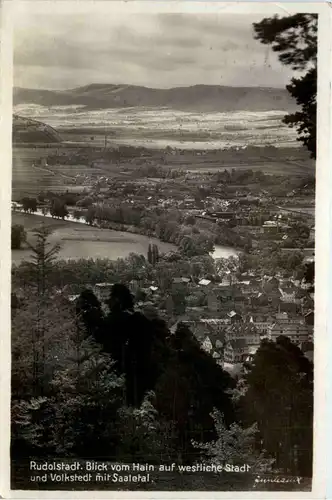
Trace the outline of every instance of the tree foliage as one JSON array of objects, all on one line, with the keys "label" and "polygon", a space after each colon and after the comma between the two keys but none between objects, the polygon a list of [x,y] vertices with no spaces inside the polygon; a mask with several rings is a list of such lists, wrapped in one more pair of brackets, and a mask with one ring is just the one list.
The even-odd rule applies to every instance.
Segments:
[{"label": "tree foliage", "polygon": [[102,335],[100,341],[105,351],[111,354],[116,363],[115,366],[119,374],[125,373],[126,377],[126,399],[128,404],[137,406],[141,403],[146,392],[153,389],[155,381],[155,369],[152,357],[153,333],[153,328],[151,322],[142,314],[134,310],[134,305],[133,298],[127,287],[121,284],[117,284],[113,286],[109,302],[110,311],[106,318]]},{"label": "tree foliage", "polygon": [[301,350],[286,337],[280,336],[276,342],[264,341],[255,355],[253,362],[249,367],[245,379],[247,390],[241,401],[244,421],[247,426],[257,422],[263,446],[276,461],[276,467],[283,467],[285,472],[310,476],[312,467],[313,409],[313,368],[311,363],[304,355]]},{"label": "tree foliage", "polygon": [[73,336],[66,344],[66,350],[62,351],[61,363],[53,372],[46,389],[46,396],[29,399],[26,393],[24,400],[17,400],[14,393],[12,409],[12,444],[17,454],[21,454],[23,449],[35,454],[42,454],[52,453],[56,456],[83,456],[88,449],[90,457],[97,457],[115,450],[117,443],[116,427],[118,423],[118,410],[122,403],[122,394],[123,380],[112,371],[112,362],[109,356],[100,352],[100,348],[89,340],[75,342]]},{"label": "tree foliage", "polygon": [[66,365],[67,353],[70,338],[76,335],[76,327],[75,320],[70,311],[61,300],[48,297],[42,297],[33,289],[29,291],[29,296],[22,300],[12,319],[12,392],[19,398],[40,395],[43,389],[48,385],[56,370],[62,368]]},{"label": "tree foliage", "polygon": [[101,334],[101,330],[103,326],[104,315],[99,301],[91,289],[84,289],[81,293],[76,303],[76,312],[78,316],[78,320],[82,321],[85,328],[85,337],[93,337],[97,340],[99,340]]},{"label": "tree foliage", "polygon": [[[312,366],[299,349],[283,337],[275,343],[264,342],[256,354],[252,365],[246,368],[241,387],[234,396],[235,380],[219,366],[211,356],[202,350],[199,342],[185,323],[180,323],[171,331],[156,309],[144,314],[137,308],[133,295],[125,283],[143,278],[163,283],[168,276],[205,276],[214,272],[214,264],[208,255],[184,260],[181,255],[166,259],[161,256],[154,267],[142,256],[131,255],[116,262],[105,260],[98,261],[60,262],[56,260],[57,248],[49,243],[49,230],[43,226],[36,234],[37,241],[33,250],[34,260],[24,269],[29,271],[30,287],[15,305],[12,323],[12,456],[84,456],[88,449],[90,457],[105,457],[119,461],[159,463],[170,460],[191,463],[204,460],[227,461],[236,464],[248,463],[257,468],[268,467],[270,460],[265,451],[285,473],[310,475],[312,447]],[[103,306],[85,283],[97,283],[105,280],[113,282],[109,299]],[[219,272],[225,273],[239,265],[239,259],[218,262]],[[75,304],[68,300],[67,291],[73,280],[80,294]],[[68,287],[64,293],[54,289],[60,285]]]},{"label": "tree foliage", "polygon": [[92,197],[88,196],[87,196],[82,199],[78,201],[77,200],[76,206],[79,207],[83,207],[87,208],[91,206],[93,202],[93,201]]},{"label": "tree foliage", "polygon": [[26,231],[24,230],[24,226],[18,224],[14,224],[11,228],[11,249],[20,249],[22,244],[26,241]]},{"label": "tree foliage", "polygon": [[159,249],[157,245],[155,244],[149,244],[148,251],[148,262],[152,265],[154,266],[158,261],[159,259]]},{"label": "tree foliage", "polygon": [[306,282],[309,283],[314,284],[315,274],[315,266],[314,262],[310,262],[305,265],[304,277]]},{"label": "tree foliage", "polygon": [[140,406],[138,408],[125,406],[119,409],[119,413],[121,424],[118,428],[120,445],[118,449],[118,459],[125,461],[134,461],[140,463],[146,462],[158,465],[164,462],[170,461],[176,457],[176,444],[174,438],[174,423],[166,420],[159,414],[155,407],[155,394],[149,391],[145,396]]},{"label": "tree foliage", "polygon": [[32,253],[31,258],[31,262],[29,262],[28,267],[32,275],[32,282],[37,286],[38,292],[40,295],[45,293],[48,283],[48,276],[52,273],[54,262],[59,252],[60,248],[59,244],[52,245],[49,241],[49,238],[53,231],[49,227],[42,225],[41,227],[35,230],[34,235],[36,239],[35,246],[28,242],[28,245]]},{"label": "tree foliage", "polygon": [[51,217],[55,217],[63,219],[68,216],[69,213],[67,208],[64,202],[60,199],[53,199],[51,203],[50,211]]},{"label": "tree foliage", "polygon": [[[224,412],[227,425],[233,422],[234,415],[230,396],[228,392],[233,386],[233,382],[230,376],[219,367],[212,358],[201,349],[199,343],[187,327],[180,323],[174,335],[169,336],[168,343],[170,350],[168,361],[164,371],[158,379],[156,387],[156,406],[160,413],[167,416],[169,420],[176,422],[178,448],[195,457],[195,449],[192,445],[192,440],[199,437],[202,441],[211,440],[214,436],[214,428],[211,413],[214,407]],[[196,449],[196,458],[198,453]]]},{"label": "tree foliage", "polygon": [[52,387],[55,394],[50,401],[53,415],[57,424],[52,428],[51,443],[56,452],[62,454],[74,453],[79,456],[84,456],[88,449],[90,457],[106,456],[115,446],[117,442],[116,426],[118,418],[117,412],[123,400],[123,379],[116,374],[112,369],[113,362],[110,356],[102,352],[99,346],[89,339],[79,342],[74,342],[68,356],[68,364],[64,370],[57,372],[52,382]]},{"label": "tree foliage", "polygon": [[291,16],[266,18],[260,22],[253,25],[256,39],[266,45],[270,45],[273,51],[277,53],[278,57],[282,64],[289,66],[294,70],[300,72],[300,76],[292,78],[291,83],[286,87],[288,91],[295,100],[300,110],[285,117],[283,121],[291,127],[295,127],[298,133],[298,138],[307,148],[313,157],[316,157],[316,109],[317,87],[317,42],[318,20],[317,14],[296,14]]},{"label": "tree foliage", "polygon": [[37,199],[35,198],[24,197],[21,201],[21,202],[23,206],[23,210],[26,212],[30,212],[30,213],[38,211],[37,210]]},{"label": "tree foliage", "polygon": [[256,445],[256,436],[259,432],[256,423],[247,428],[242,428],[239,424],[234,423],[230,426],[226,426],[224,420],[223,416],[220,411],[214,410],[211,415],[213,419],[217,435],[217,439],[206,443],[193,442],[194,447],[202,451],[208,462],[218,465],[224,465],[225,463],[237,466],[249,465],[253,473],[265,472],[270,469],[274,461],[273,459],[267,457],[265,452],[257,450]]}]

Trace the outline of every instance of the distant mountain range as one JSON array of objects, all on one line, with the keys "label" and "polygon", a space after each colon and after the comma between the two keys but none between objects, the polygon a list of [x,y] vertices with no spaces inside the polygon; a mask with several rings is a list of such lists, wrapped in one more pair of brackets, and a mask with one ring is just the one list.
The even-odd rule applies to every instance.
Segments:
[{"label": "distant mountain range", "polygon": [[167,89],[155,89],[138,86],[105,84],[92,84],[85,86],[63,91],[14,88],[14,105],[23,104],[36,104],[46,106],[57,106],[82,105],[90,109],[120,108],[127,107],[160,107],[178,110],[202,112],[259,111],[271,111],[276,110],[289,112],[296,109],[296,103],[285,89],[257,87],[236,87],[200,85]]}]

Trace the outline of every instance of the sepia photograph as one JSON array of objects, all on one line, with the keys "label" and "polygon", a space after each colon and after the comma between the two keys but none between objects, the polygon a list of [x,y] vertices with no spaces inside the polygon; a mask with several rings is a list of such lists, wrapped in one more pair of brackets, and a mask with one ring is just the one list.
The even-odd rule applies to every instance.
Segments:
[{"label": "sepia photograph", "polygon": [[36,1],[19,2],[12,19],[13,45],[11,243],[11,341],[10,490],[76,491],[215,492],[312,492],[314,433],[315,260],[318,35],[320,16],[299,5],[297,10],[256,4],[254,9],[182,9],[150,2],[110,2]]}]

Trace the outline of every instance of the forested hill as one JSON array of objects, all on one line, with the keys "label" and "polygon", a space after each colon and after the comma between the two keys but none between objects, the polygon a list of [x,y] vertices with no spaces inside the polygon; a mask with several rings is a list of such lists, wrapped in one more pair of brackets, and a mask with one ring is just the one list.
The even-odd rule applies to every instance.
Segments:
[{"label": "forested hill", "polygon": [[[133,463],[166,463],[194,464],[198,462],[223,463],[226,456],[230,463],[251,465],[251,481],[272,465],[288,477],[289,473],[309,478],[312,472],[313,365],[289,338],[280,336],[275,342],[262,340],[252,363],[248,363],[239,379],[233,378],[205,352],[188,325],[179,322],[174,330],[155,312],[140,312],[128,287],[122,283],[113,284],[108,300],[102,305],[89,287],[72,301],[64,294],[53,294],[49,279],[57,269],[48,259],[47,281],[39,275],[38,282],[47,288],[42,293],[34,286],[12,301],[12,459],[20,461],[34,457],[38,459],[85,456],[87,449],[91,460],[106,457],[110,462]],[[40,260],[36,267],[21,269],[26,279],[28,273],[45,272]],[[298,448],[295,460],[290,452],[289,442]],[[36,331],[39,336],[42,324],[43,341],[36,342]],[[39,240],[48,232],[44,229],[36,233]],[[223,475],[218,480],[219,487],[226,483]],[[35,433],[36,425],[41,432]]]},{"label": "forested hill", "polygon": [[132,107],[165,107],[171,109],[207,112],[248,111],[252,112],[277,110],[289,112],[296,108],[296,103],[285,89],[258,87],[234,87],[211,85],[196,85],[188,87],[179,87],[167,89],[156,89],[130,85],[95,84],[85,86],[67,90],[41,90],[21,88],[14,88],[14,105],[31,103],[46,106],[56,106],[81,105],[93,109]]},{"label": "forested hill", "polygon": [[55,129],[46,124],[29,118],[25,118],[17,115],[13,115],[13,122],[12,126],[13,134],[13,143],[57,143],[62,141],[61,137]]}]

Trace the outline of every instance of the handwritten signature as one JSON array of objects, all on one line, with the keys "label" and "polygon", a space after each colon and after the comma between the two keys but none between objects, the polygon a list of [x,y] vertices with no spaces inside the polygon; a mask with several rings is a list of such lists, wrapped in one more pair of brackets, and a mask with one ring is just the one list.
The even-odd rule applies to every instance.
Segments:
[{"label": "handwritten signature", "polygon": [[264,478],[260,476],[257,476],[254,481],[254,489],[258,484],[277,483],[283,484],[290,483],[301,484],[302,478],[300,477],[285,477],[277,476],[268,478]]}]

